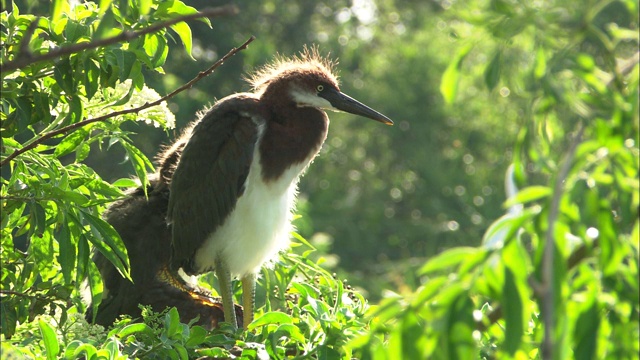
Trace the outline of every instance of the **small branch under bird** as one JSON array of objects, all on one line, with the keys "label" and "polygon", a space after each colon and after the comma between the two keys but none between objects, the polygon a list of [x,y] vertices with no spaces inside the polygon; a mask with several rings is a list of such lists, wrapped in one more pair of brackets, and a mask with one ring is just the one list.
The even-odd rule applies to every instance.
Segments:
[{"label": "small branch under bird", "polygon": [[172,246],[171,267],[174,272],[181,268],[188,274],[198,274],[214,270],[219,281],[225,321],[236,327],[231,279],[239,278],[242,284],[244,328],[252,322],[256,275],[264,264],[275,258],[288,244],[298,178],[318,153],[327,135],[329,120],[324,110],[342,111],[372,119],[388,125],[394,124],[391,119],[341,92],[337,78],[333,73],[334,62],[320,56],[316,48],[306,50],[299,56],[287,59],[282,58],[258,71],[248,79],[253,87],[253,92],[235,94],[222,99],[209,109],[185,136],[189,137],[171,180],[167,221],[172,227]]}]

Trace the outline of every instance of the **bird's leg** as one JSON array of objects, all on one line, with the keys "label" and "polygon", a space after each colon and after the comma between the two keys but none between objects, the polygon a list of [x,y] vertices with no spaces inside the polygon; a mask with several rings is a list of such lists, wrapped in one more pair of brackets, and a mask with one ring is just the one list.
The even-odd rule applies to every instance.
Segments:
[{"label": "bird's leg", "polygon": [[230,270],[226,263],[222,260],[218,258],[215,262],[215,270],[220,286],[220,294],[222,298],[222,302],[224,313],[225,321],[231,324],[233,329],[237,329],[237,323],[233,298],[233,291]]},{"label": "bird's leg", "polygon": [[243,326],[246,330],[248,326],[253,320],[254,312],[255,297],[256,283],[256,274],[253,273],[246,275],[241,279],[243,292]]}]

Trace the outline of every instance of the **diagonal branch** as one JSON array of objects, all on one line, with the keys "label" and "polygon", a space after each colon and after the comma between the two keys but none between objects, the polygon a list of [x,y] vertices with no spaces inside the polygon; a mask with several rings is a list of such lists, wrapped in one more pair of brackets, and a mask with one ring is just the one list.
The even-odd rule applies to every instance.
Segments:
[{"label": "diagonal branch", "polygon": [[36,147],[45,141],[55,136],[67,133],[86,125],[93,123],[107,120],[116,116],[139,112],[148,108],[158,105],[185,90],[192,87],[194,84],[212,73],[228,59],[240,51],[245,49],[256,38],[252,36],[240,46],[232,49],[225,55],[217,61],[209,68],[201,72],[191,80],[173,91],[157,100],[135,108],[117,111],[98,117],[84,120],[46,133],[42,135],[36,140],[30,144],[22,148],[16,150],[0,162],[0,167],[5,165],[19,155]]},{"label": "diagonal branch", "polygon": [[[125,31],[115,36],[109,38],[93,41],[86,43],[79,43],[62,47],[58,47],[44,54],[37,56],[33,56],[28,52],[24,51],[28,43],[24,45],[24,40],[29,40],[26,36],[20,47],[17,58],[4,64],[0,64],[0,71],[7,73],[38,62],[56,59],[57,58],[82,51],[96,48],[134,39],[147,34],[152,33],[171,26],[181,22],[197,19],[233,15],[238,14],[238,7],[231,5],[212,8],[207,8],[195,13],[174,18],[163,22],[157,23],[138,31]],[[32,24],[37,24],[37,18]]]}]

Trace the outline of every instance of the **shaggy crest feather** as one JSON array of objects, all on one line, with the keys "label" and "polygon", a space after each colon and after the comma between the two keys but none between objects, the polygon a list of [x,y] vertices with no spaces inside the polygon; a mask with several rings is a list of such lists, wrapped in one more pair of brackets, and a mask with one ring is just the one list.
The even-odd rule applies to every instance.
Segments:
[{"label": "shaggy crest feather", "polygon": [[317,46],[305,47],[301,53],[292,57],[286,57],[278,54],[273,63],[264,66],[245,78],[256,92],[260,93],[275,79],[292,72],[307,71],[316,71],[325,75],[329,75],[331,79],[336,85],[339,84],[338,77],[333,71],[338,62],[320,54]]}]

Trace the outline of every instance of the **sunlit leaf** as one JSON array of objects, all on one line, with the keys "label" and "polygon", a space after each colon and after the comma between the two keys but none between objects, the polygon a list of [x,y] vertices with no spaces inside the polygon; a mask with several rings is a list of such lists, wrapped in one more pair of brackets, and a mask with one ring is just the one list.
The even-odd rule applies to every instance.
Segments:
[{"label": "sunlit leaf", "polygon": [[183,22],[172,25],[171,28],[173,30],[177,33],[181,40],[186,53],[188,54],[190,58],[195,60],[192,55],[192,36],[190,27],[186,23]]},{"label": "sunlit leaf", "polygon": [[111,184],[116,187],[125,188],[135,187],[139,186],[139,183],[133,179],[129,178],[121,178],[117,180]]},{"label": "sunlit leaf", "polygon": [[519,190],[517,194],[506,201],[503,205],[504,208],[508,208],[514,205],[519,204],[526,204],[530,202],[537,201],[546,198],[552,194],[552,188],[545,186],[530,186],[523,189]]},{"label": "sunlit leaf", "polygon": [[505,267],[504,284],[504,288],[502,294],[502,303],[505,322],[505,347],[507,352],[513,356],[520,346],[524,329],[523,318],[522,320],[523,302],[514,275],[510,268]]},{"label": "sunlit leaf", "polygon": [[92,321],[95,321],[96,316],[98,313],[99,306],[103,298],[103,284],[100,273],[97,267],[93,261],[89,261],[87,265],[87,274],[86,279],[89,286],[89,290],[91,297],[91,304],[93,317]]},{"label": "sunlit leaf", "polygon": [[126,142],[121,142],[122,146],[124,147],[127,152],[130,161],[134,168],[136,174],[140,180],[146,194],[147,174],[147,169],[153,171],[153,165],[143,153],[137,148],[133,146]]},{"label": "sunlit leaf", "polygon": [[501,51],[497,51],[489,64],[486,68],[484,74],[485,84],[489,90],[493,90],[498,83],[500,79],[501,67],[501,55],[502,55]]},{"label": "sunlit leaf", "polygon": [[95,238],[88,238],[96,247],[108,260],[112,262],[121,275],[130,280],[129,269],[129,262],[126,248],[119,235],[112,226],[105,221],[81,209],[82,218],[89,223],[90,227]]},{"label": "sunlit leaf", "polygon": [[586,295],[590,297],[587,302],[591,304],[584,311],[580,313],[576,320],[574,334],[576,341],[575,340],[574,350],[575,358],[588,360],[597,358],[597,353],[596,349],[598,342],[598,337],[600,329],[601,315],[601,311],[596,301],[593,297],[596,295],[592,293]]},{"label": "sunlit leaf", "polygon": [[270,324],[289,324],[293,323],[292,317],[287,314],[280,312],[269,312],[256,319],[250,324],[249,329],[254,329],[258,327]]},{"label": "sunlit leaf", "polygon": [[54,152],[54,156],[59,157],[66,155],[76,150],[77,147],[85,140],[88,135],[88,131],[83,128],[80,128],[67,135],[56,147]]},{"label": "sunlit leaf", "polygon": [[59,20],[64,12],[69,10],[69,5],[68,0],[53,0],[51,3],[50,14],[51,12],[51,19],[54,23]]},{"label": "sunlit leaf", "polygon": [[454,102],[457,92],[461,67],[464,59],[472,49],[472,45],[467,45],[461,49],[455,57],[449,64],[442,77],[440,85],[440,91],[446,102],[450,104]]},{"label": "sunlit leaf", "polygon": [[423,275],[436,271],[443,270],[456,265],[463,261],[470,256],[473,256],[483,249],[468,247],[458,247],[447,250],[441,254],[430,260],[421,268],[420,273]]},{"label": "sunlit leaf", "polygon": [[41,318],[38,323],[45,347],[47,359],[52,360],[57,359],[57,356],[60,351],[60,346],[56,335],[55,328],[50,324]]},{"label": "sunlit leaf", "polygon": [[62,273],[66,283],[69,284],[72,280],[72,273],[75,269],[76,253],[76,248],[71,238],[71,235],[67,226],[61,226],[55,237],[59,245],[58,261],[60,264]]},{"label": "sunlit leaf", "polygon": [[171,338],[180,332],[180,324],[181,326],[179,314],[176,308],[173,306],[165,316],[165,327],[167,336]]},{"label": "sunlit leaf", "polygon": [[185,344],[186,347],[193,347],[201,344],[204,342],[207,335],[207,330],[200,326],[193,326],[190,330],[190,334]]}]

